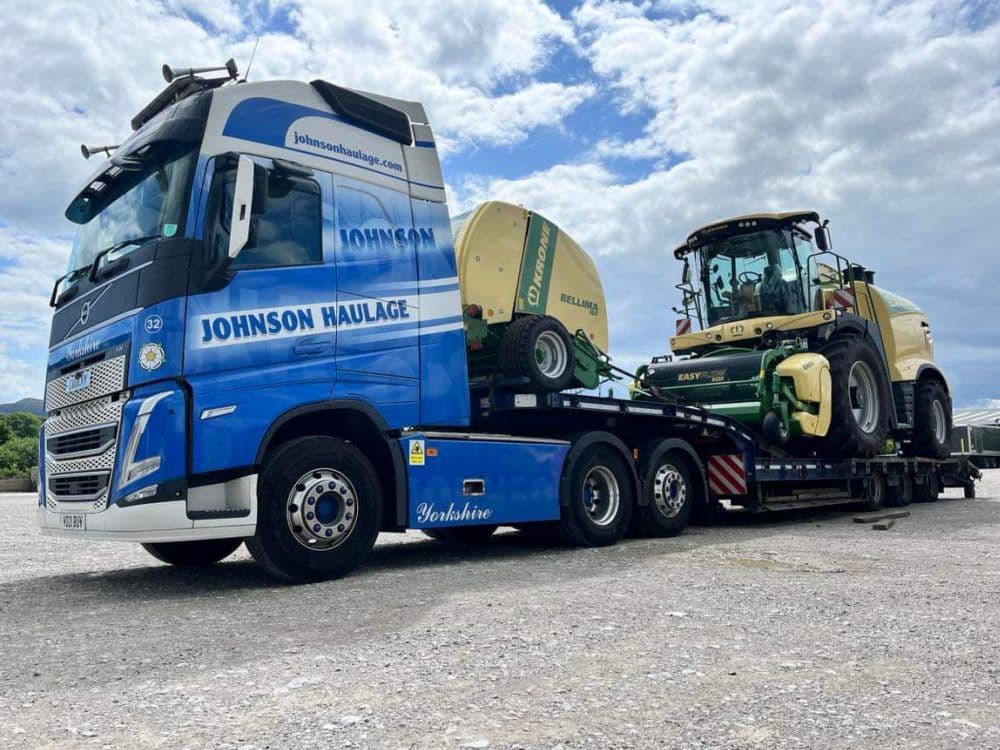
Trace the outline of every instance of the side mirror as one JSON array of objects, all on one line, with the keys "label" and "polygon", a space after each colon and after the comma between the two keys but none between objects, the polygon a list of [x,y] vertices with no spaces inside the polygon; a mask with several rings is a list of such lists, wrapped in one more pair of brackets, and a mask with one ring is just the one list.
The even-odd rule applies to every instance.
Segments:
[{"label": "side mirror", "polygon": [[829,251],[831,247],[831,244],[829,231],[825,223],[817,227],[814,233],[814,237],[817,249],[824,252]]},{"label": "side mirror", "polygon": [[233,206],[229,238],[228,255],[230,259],[236,258],[247,245],[250,238],[251,222],[254,205],[254,200],[257,166],[251,158],[245,155],[241,155],[238,160],[236,177],[233,194]]},{"label": "side mirror", "polygon": [[688,260],[685,257],[684,264],[682,274],[682,284],[690,284],[692,280],[691,268]]}]

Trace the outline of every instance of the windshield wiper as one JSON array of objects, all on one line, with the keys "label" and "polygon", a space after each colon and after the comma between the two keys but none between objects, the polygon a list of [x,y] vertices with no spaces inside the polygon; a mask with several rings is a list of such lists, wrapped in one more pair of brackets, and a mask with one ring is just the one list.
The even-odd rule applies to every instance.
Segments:
[{"label": "windshield wiper", "polygon": [[151,240],[161,238],[161,234],[153,234],[120,241],[97,253],[89,268],[89,279],[95,283],[104,277],[112,275],[129,264],[127,257],[121,259],[113,265],[101,269],[101,261],[110,254],[127,246],[140,244]]},{"label": "windshield wiper", "polygon": [[[83,267],[67,273],[55,280],[50,296],[49,307],[57,307],[67,301],[75,297],[78,292],[80,278],[86,274],[88,267]],[[57,298],[56,293],[60,284],[69,279],[72,283],[60,293]]]}]

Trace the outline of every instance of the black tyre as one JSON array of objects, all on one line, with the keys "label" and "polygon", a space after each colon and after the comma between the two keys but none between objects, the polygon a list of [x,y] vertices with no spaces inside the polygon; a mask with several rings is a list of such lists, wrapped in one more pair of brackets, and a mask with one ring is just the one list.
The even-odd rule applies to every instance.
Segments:
[{"label": "black tyre", "polygon": [[544,393],[561,391],[569,387],[574,378],[575,358],[572,338],[561,322],[549,316],[528,315],[515,320],[507,329],[501,342],[499,361],[501,370],[506,377],[528,377],[534,390]]},{"label": "black tyre", "polygon": [[914,424],[912,438],[906,453],[913,456],[939,459],[947,459],[951,454],[950,438],[952,426],[952,402],[943,384],[937,380],[922,380],[915,383],[914,396]]},{"label": "black tyre", "polygon": [[923,481],[915,483],[913,498],[915,502],[933,502],[938,500],[941,489],[940,485],[940,481],[936,470],[932,469],[923,473]]},{"label": "black tyre", "polygon": [[562,485],[561,516],[558,526],[561,538],[567,543],[579,546],[600,546],[612,544],[620,540],[628,529],[634,501],[631,471],[619,453],[609,445],[598,442],[589,446],[570,459]]},{"label": "black tyre", "polygon": [[465,544],[486,541],[497,529],[497,525],[476,525],[470,526],[444,527],[432,529],[424,529],[423,533],[428,537],[437,541],[460,544]]},{"label": "black tyre", "polygon": [[966,499],[972,499],[976,498],[976,488],[974,484],[970,483],[963,486],[963,497]]},{"label": "black tyre", "polygon": [[689,459],[679,451],[653,448],[647,460],[643,458],[639,469],[645,504],[638,506],[638,533],[664,537],[674,536],[683,532],[689,521],[693,508],[698,501],[699,489],[694,481]]},{"label": "black tyre", "polygon": [[788,429],[778,413],[774,411],[769,411],[764,417],[762,423],[762,434],[769,442],[775,445],[785,445],[789,442],[790,434]]},{"label": "black tyre", "polygon": [[889,388],[880,357],[871,343],[853,336],[840,336],[819,349],[829,362],[832,383],[831,406],[831,423],[827,435],[823,440],[823,453],[832,457],[872,457],[881,452],[887,437],[891,405]]},{"label": "black tyre", "polygon": [[881,510],[885,507],[887,496],[887,483],[885,475],[880,471],[872,471],[869,476],[865,486],[865,499],[862,506],[865,511],[874,512]]},{"label": "black tyre", "polygon": [[377,475],[372,465],[358,448],[342,440],[325,437],[304,437],[287,442],[266,459],[258,480],[258,517],[255,535],[246,542],[253,558],[275,577],[290,582],[316,581],[342,576],[361,563],[373,547],[381,525],[382,495]]},{"label": "black tyre", "polygon": [[142,547],[155,558],[165,563],[180,567],[203,567],[217,563],[232,554],[243,542],[242,538],[222,539],[200,540],[184,542],[143,543]]},{"label": "black tyre", "polygon": [[910,505],[913,499],[913,479],[909,472],[904,471],[898,478],[898,482],[896,485],[889,487],[886,504],[892,507],[904,507]]}]

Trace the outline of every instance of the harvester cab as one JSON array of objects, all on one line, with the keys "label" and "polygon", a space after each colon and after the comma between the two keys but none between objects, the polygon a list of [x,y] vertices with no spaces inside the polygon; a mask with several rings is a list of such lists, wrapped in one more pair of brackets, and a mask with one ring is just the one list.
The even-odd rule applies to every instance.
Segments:
[{"label": "harvester cab", "polygon": [[921,311],[910,301],[874,286],[874,273],[833,252],[827,223],[813,210],[746,215],[709,224],[693,232],[673,253],[683,264],[680,318],[670,344],[674,357],[659,357],[641,368],[634,392],[636,398],[675,398],[696,402],[757,428],[771,445],[792,453],[866,457],[883,452],[890,436],[915,455],[945,456],[951,409],[946,380],[933,362],[929,323]]}]

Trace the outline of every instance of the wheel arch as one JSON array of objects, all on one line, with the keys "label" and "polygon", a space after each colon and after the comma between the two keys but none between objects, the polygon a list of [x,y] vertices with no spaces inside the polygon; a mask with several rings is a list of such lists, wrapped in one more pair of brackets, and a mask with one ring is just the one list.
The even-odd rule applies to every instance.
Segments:
[{"label": "wheel arch", "polygon": [[944,374],[936,364],[930,362],[926,362],[918,366],[916,376],[916,382],[931,380],[939,381],[944,386],[946,394],[951,398],[952,392],[949,382]]},{"label": "wheel arch", "polygon": [[611,433],[603,431],[588,431],[575,434],[569,438],[572,443],[571,447],[564,460],[562,474],[560,481],[560,506],[568,505],[568,494],[566,490],[566,485],[570,478],[569,469],[582,452],[597,444],[604,444],[609,446],[619,454],[625,463],[629,474],[633,497],[636,503],[640,500],[641,492],[641,487],[632,453],[621,439]]},{"label": "wheel arch", "polygon": [[406,476],[405,463],[398,442],[389,437],[389,428],[379,413],[369,404],[359,401],[339,399],[300,405],[279,415],[266,430],[260,442],[255,460],[256,467],[262,465],[270,451],[292,439],[312,435],[320,435],[344,439],[356,445],[374,465],[381,484],[383,497],[383,529],[406,528]]}]

